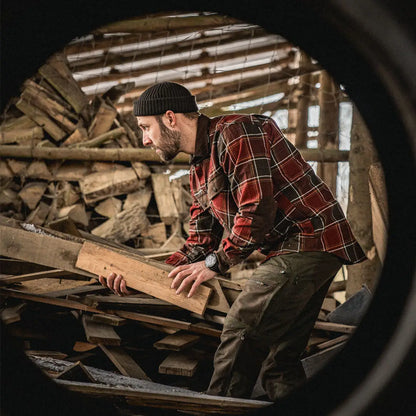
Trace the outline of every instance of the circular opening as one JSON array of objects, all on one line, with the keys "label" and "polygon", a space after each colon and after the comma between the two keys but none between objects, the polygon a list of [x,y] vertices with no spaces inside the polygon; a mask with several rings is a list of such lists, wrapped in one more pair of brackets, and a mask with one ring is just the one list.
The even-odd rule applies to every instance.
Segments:
[{"label": "circular opening", "polygon": [[[339,405],[369,373],[375,362],[380,359],[382,351],[390,340],[407,304],[411,301],[410,293],[414,254],[410,251],[413,246],[406,231],[411,218],[409,206],[403,207],[401,203],[405,196],[414,195],[414,190],[399,186],[400,179],[412,172],[413,165],[408,130],[403,126],[406,122],[408,127],[413,118],[406,113],[411,107],[405,109],[407,81],[406,72],[402,69],[394,79],[390,78],[383,72],[385,68],[398,68],[391,50],[395,45],[387,45],[388,58],[379,72],[374,71],[374,61],[380,52],[377,48],[371,51],[359,43],[358,38],[363,9],[356,11],[334,7],[327,10],[305,8],[300,12],[293,6],[287,6],[279,11],[285,17],[279,28],[279,33],[299,45],[316,58],[347,88],[365,118],[374,138],[384,167],[388,175],[386,179],[389,195],[390,218],[391,228],[387,255],[383,275],[374,300],[356,335],[341,354],[321,374],[314,382],[279,404],[275,410],[306,411],[312,408],[318,414],[323,414]],[[275,32],[276,19],[266,16],[259,16],[255,21],[271,32]],[[366,44],[379,47],[381,40],[377,31],[373,31]],[[344,375],[342,389],[339,383],[327,384],[328,380],[336,380],[340,373]],[[241,9],[238,17],[250,20],[247,10]],[[218,7],[220,11],[233,16],[233,11]],[[356,24],[356,35],[350,33],[351,24]],[[110,19],[102,15],[97,18],[102,23]],[[380,19],[379,24],[392,23],[387,16],[387,20]],[[378,123],[379,119],[390,121],[382,126]],[[393,276],[398,274],[402,277],[399,283]],[[376,7],[372,2],[366,2],[367,7]],[[409,261],[401,261],[404,252]],[[120,18],[130,15],[120,11]],[[316,36],[310,36],[307,31],[314,32]],[[396,152],[399,145],[403,151]],[[72,37],[62,36],[66,40]],[[405,356],[397,356],[398,360]],[[346,367],[349,374],[344,373]],[[56,40],[64,43],[61,38]]]}]

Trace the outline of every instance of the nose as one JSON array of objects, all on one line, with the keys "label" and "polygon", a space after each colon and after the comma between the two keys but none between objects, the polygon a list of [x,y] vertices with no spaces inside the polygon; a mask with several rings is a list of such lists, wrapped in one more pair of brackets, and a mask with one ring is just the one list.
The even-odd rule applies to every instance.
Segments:
[{"label": "nose", "polygon": [[144,134],[143,137],[142,142],[143,140],[143,145],[146,146],[150,146],[152,145],[152,141],[147,134]]}]

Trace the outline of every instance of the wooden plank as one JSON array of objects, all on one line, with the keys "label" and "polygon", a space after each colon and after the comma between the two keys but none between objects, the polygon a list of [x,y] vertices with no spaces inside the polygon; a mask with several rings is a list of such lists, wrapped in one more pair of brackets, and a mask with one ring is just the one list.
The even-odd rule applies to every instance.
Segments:
[{"label": "wooden plank", "polygon": [[90,319],[94,322],[112,326],[119,326],[123,325],[127,323],[127,320],[116,315],[106,314],[102,313],[104,314],[93,314]]},{"label": "wooden plank", "polygon": [[56,375],[55,379],[71,381],[96,382],[96,380],[91,374],[85,366],[79,361],[75,362],[75,363]]},{"label": "wooden plank", "polygon": [[83,304],[78,302],[63,299],[55,298],[50,297],[36,294],[26,293],[11,289],[6,289],[2,288],[0,292],[2,294],[9,297],[20,299],[34,302],[47,304],[71,309],[80,310],[88,312],[101,313],[102,311],[96,309]]},{"label": "wooden plank", "polygon": [[315,329],[318,329],[327,331],[345,333],[349,334],[353,333],[356,329],[356,326],[349,325],[339,324],[328,322],[316,322],[314,326]]},{"label": "wooden plank", "polygon": [[[82,245],[76,242],[66,240],[49,235],[42,231],[38,233],[3,225],[0,225],[0,255],[17,259],[28,261],[57,269],[60,269],[90,277],[95,277],[94,275],[75,267],[76,260],[80,249]],[[29,229],[36,230],[35,226]]]},{"label": "wooden plank", "polygon": [[79,252],[76,267],[88,271],[97,275],[107,276],[112,272],[123,275],[127,285],[132,288],[177,305],[181,307],[198,313],[203,314],[207,304],[211,289],[201,285],[192,297],[188,298],[185,292],[176,295],[175,290],[170,287],[171,281],[166,270],[157,267],[148,263],[142,262],[137,260],[96,245],[86,241]]},{"label": "wooden plank", "polygon": [[123,348],[100,344],[99,346],[106,355],[120,372],[122,375],[139,379],[144,380],[151,380],[139,365],[127,354]]},{"label": "wooden plank", "polygon": [[67,276],[72,274],[63,270],[55,269],[51,270],[38,272],[13,276],[4,277],[0,277],[0,287],[16,283],[44,278],[51,278],[62,277]]},{"label": "wooden plank", "polygon": [[25,353],[28,356],[47,357],[49,357],[55,359],[64,359],[68,357],[68,355],[64,353],[58,351],[38,350],[26,350]]},{"label": "wooden plank", "polygon": [[114,345],[119,346],[121,343],[121,339],[111,326],[94,322],[90,316],[84,315],[83,314],[82,321],[87,341],[94,344]]},{"label": "wooden plank", "polygon": [[183,350],[193,345],[201,339],[200,335],[196,335],[183,332],[179,332],[172,335],[169,335],[158,341],[153,344],[153,347],[160,350],[169,350],[178,352]]},{"label": "wooden plank", "polygon": [[181,376],[192,377],[195,373],[197,369],[198,365],[198,360],[182,353],[174,352],[166,357],[159,366],[159,373],[164,374],[176,375]]},{"label": "wooden plank", "polygon": [[22,302],[14,306],[5,308],[5,309],[1,311],[0,318],[2,322],[6,325],[17,322],[21,320],[21,314],[26,307],[26,303]]},{"label": "wooden plank", "polygon": [[245,399],[240,399],[228,397],[213,396],[192,392],[186,392],[176,389],[172,392],[164,390],[157,385],[152,389],[148,388],[137,389],[114,387],[98,384],[65,381],[57,380],[57,383],[72,391],[93,396],[112,398],[124,397],[130,405],[160,408],[165,408],[184,411],[201,412],[202,408],[204,413],[219,414],[233,414],[240,415],[249,411],[264,408],[270,405],[270,402]]},{"label": "wooden plank", "polygon": [[330,340],[317,344],[316,347],[319,350],[324,350],[338,344],[348,340],[350,337],[350,335],[346,334],[345,334]]},{"label": "wooden plank", "polygon": [[170,225],[177,221],[179,217],[169,180],[169,176],[165,174],[152,174],[152,184],[155,197],[159,213],[160,218],[165,224]]}]

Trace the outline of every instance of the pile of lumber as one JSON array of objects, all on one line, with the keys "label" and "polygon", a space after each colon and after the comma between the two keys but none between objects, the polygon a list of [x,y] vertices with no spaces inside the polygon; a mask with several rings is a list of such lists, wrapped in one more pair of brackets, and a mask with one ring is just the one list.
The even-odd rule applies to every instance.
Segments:
[{"label": "pile of lumber", "polygon": [[[207,388],[212,371],[212,363],[226,313],[244,285],[244,279],[234,280],[217,278],[199,287],[195,295],[189,299],[184,294],[176,295],[167,276],[171,266],[139,254],[137,250],[125,245],[112,243],[86,232],[81,237],[0,216],[0,262],[2,273],[0,277],[1,318],[29,356],[55,380],[69,389],[89,395],[122,399],[124,406],[136,412],[139,407],[144,415],[147,408],[174,409],[198,414],[198,406],[203,406],[206,413],[223,414],[239,414],[269,405],[267,401],[226,399],[199,393]],[[308,376],[312,375],[330,356],[341,348],[354,330],[356,326],[327,322],[326,316],[337,308],[338,303],[333,297],[334,291],[345,290],[344,282],[336,282],[331,286],[312,335],[303,360]],[[110,270],[123,274],[129,286],[138,292],[130,296],[122,297],[113,294],[97,282],[97,274],[107,276]]]},{"label": "pile of lumber", "polygon": [[[187,175],[170,180],[165,168],[159,165],[153,167],[138,161],[114,163],[110,161],[105,162],[94,160],[87,161],[11,158],[0,158],[0,215],[48,227],[80,229],[115,242],[128,244],[133,247],[160,248],[170,236],[168,247],[182,242],[183,226],[188,215],[191,200]],[[89,101],[73,78],[63,54],[56,54],[43,65],[35,76],[24,83],[20,97],[13,100],[4,115],[0,130],[0,145],[10,148],[14,147],[36,149],[43,148],[55,150],[58,158],[68,149],[76,149],[82,154],[86,154],[89,150],[124,149],[140,150],[141,135],[133,114],[120,115],[112,103],[116,99],[121,87],[115,87],[104,94]]]}]

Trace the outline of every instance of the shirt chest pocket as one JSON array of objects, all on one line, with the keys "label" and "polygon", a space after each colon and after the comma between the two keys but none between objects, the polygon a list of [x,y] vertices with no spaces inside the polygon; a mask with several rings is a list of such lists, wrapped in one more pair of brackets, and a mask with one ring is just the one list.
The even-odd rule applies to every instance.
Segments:
[{"label": "shirt chest pocket", "polygon": [[203,209],[208,209],[212,203],[223,191],[227,189],[227,179],[223,173],[219,172],[214,175],[209,179],[208,184],[205,184],[199,188],[197,192],[196,191],[194,195],[197,200]]}]

